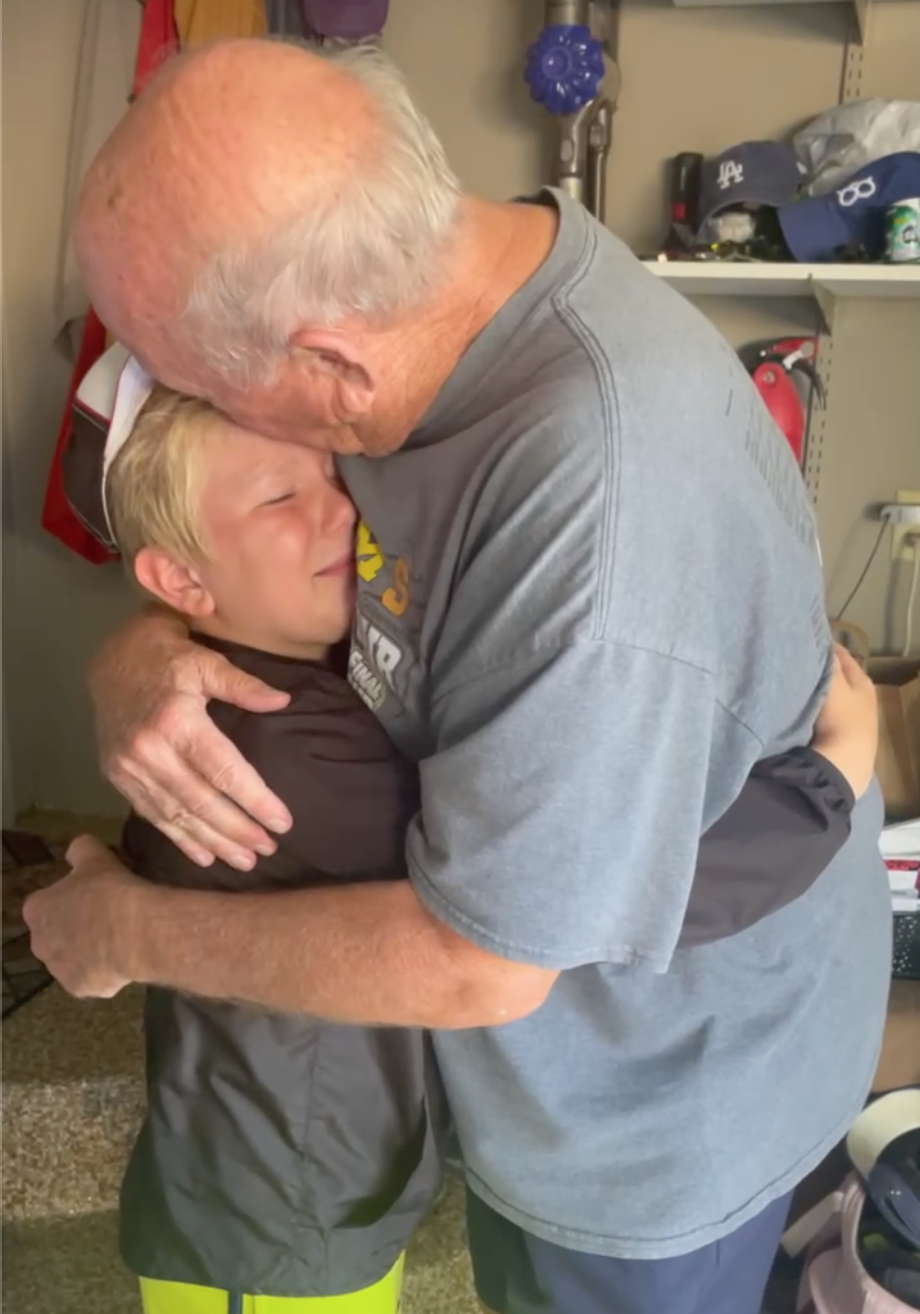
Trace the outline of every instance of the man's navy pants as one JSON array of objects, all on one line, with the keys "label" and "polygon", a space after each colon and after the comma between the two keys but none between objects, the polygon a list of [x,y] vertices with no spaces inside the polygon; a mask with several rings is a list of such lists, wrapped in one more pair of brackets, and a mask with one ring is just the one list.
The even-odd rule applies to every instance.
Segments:
[{"label": "man's navy pants", "polygon": [[470,1246],[478,1295],[485,1308],[493,1314],[759,1314],[768,1276],[780,1242],[792,1196],[784,1196],[728,1236],[685,1255],[661,1260],[627,1260],[572,1251],[524,1232],[468,1191],[467,1212]]}]

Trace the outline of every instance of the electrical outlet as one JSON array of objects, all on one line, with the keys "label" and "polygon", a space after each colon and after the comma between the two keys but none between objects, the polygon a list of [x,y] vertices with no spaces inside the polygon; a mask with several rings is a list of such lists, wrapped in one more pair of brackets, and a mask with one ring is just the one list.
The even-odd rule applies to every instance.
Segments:
[{"label": "electrical outlet", "polygon": [[[920,549],[916,544],[908,543],[908,539],[920,540],[920,525],[909,524],[893,524],[891,530],[891,559],[912,561],[914,552]],[[899,490],[896,495],[896,502],[914,505],[920,505],[920,491],[911,491]]]}]

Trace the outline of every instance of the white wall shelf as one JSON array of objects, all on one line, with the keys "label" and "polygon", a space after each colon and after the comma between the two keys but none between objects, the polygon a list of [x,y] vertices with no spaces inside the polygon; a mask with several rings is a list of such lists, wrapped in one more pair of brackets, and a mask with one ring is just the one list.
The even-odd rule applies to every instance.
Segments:
[{"label": "white wall shelf", "polygon": [[835,303],[840,298],[920,298],[920,265],[805,264],[687,261],[648,261],[643,262],[647,268],[686,296],[813,297],[821,310],[828,331],[832,331]]},{"label": "white wall shelf", "polygon": [[673,6],[681,8],[725,7],[737,7],[758,4],[784,5],[792,7],[798,4],[819,2],[836,3],[847,3],[854,15],[859,44],[864,44],[866,40],[871,0],[672,0]]}]

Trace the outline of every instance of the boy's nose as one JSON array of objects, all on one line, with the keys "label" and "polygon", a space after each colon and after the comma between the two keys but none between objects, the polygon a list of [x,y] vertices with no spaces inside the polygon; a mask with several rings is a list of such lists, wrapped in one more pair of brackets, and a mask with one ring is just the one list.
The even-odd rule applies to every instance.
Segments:
[{"label": "boy's nose", "polygon": [[332,531],[353,529],[357,519],[357,511],[352,501],[345,492],[334,487],[329,492],[326,508],[326,520],[327,528]]}]

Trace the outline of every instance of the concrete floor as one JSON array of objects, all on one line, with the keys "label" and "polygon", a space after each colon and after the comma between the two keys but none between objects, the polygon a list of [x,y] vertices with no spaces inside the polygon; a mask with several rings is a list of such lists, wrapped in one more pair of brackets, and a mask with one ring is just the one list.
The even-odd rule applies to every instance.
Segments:
[{"label": "concrete floor", "polygon": [[[14,1012],[3,1024],[2,1199],[3,1309],[8,1314],[140,1314],[136,1281],[121,1265],[117,1249],[117,1196],[123,1168],[141,1116],[143,1097],[139,990],[126,991],[114,1001],[76,1002],[53,985]],[[466,1250],[462,1188],[452,1178],[432,1215],[414,1239],[408,1258],[402,1314],[478,1314]],[[16,827],[56,845],[89,830],[108,843],[118,842],[121,822],[46,812],[20,816]]]},{"label": "concrete floor", "polygon": [[[53,986],[13,1015],[3,1025],[2,1183],[3,1187],[3,1309],[10,1314],[140,1314],[136,1285],[117,1257],[115,1210],[119,1181],[140,1114],[142,1099],[139,1016],[140,992],[130,991],[111,1002],[77,1003]],[[477,1314],[465,1248],[462,1190],[454,1179],[409,1251],[403,1314]]]}]

